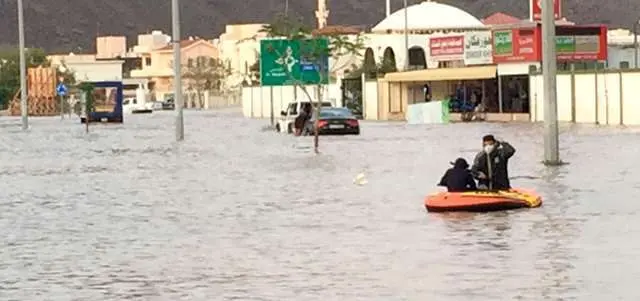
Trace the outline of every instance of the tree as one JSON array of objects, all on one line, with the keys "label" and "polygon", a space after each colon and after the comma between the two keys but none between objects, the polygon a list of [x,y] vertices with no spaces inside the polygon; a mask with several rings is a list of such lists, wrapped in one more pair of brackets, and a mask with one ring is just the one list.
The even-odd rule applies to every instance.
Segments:
[{"label": "tree", "polygon": [[95,103],[94,94],[95,84],[88,82],[83,82],[85,83],[80,83],[77,87],[84,96],[84,106],[86,126],[85,128],[87,134],[89,131],[89,126],[91,113],[95,111]]},{"label": "tree", "polygon": [[75,70],[73,70],[69,68],[64,60],[63,59],[57,69],[57,73],[58,77],[62,77],[62,83],[63,83],[68,86],[72,86],[76,84],[75,74]]},{"label": "tree", "polygon": [[[289,71],[285,71],[293,85],[299,87],[311,102],[313,99],[306,87],[307,84],[317,85],[318,91],[318,100],[315,104],[314,109],[316,116],[320,115],[322,96],[322,84],[327,81],[332,74],[341,69],[352,64],[351,60],[347,60],[341,64],[339,63],[346,57],[359,57],[364,47],[364,42],[362,36],[358,34],[354,36],[346,36],[336,32],[330,33],[319,31],[313,31],[306,27],[301,19],[292,18],[284,15],[280,15],[270,24],[264,26],[261,32],[266,33],[267,38],[276,39],[285,39],[291,41],[297,41],[300,45],[300,60],[310,65],[315,66],[314,70],[317,72],[317,82],[304,82],[299,79],[294,77]],[[290,58],[290,53],[280,53],[272,47],[267,50],[274,53],[283,63]],[[314,151],[318,153],[319,144],[318,129],[318,118],[316,118],[316,123],[314,137]],[[333,62],[332,66],[326,66],[330,58]]]},{"label": "tree", "polygon": [[204,107],[203,93],[206,91],[221,91],[222,83],[227,76],[231,74],[230,69],[225,63],[218,59],[210,57],[201,56],[194,59],[189,59],[187,64],[183,68],[183,76],[187,81],[187,89],[193,90],[197,95],[200,107]]},{"label": "tree", "polygon": [[[20,55],[18,47],[13,46],[0,46],[0,107],[5,107],[19,90],[20,88],[20,72],[19,59]],[[37,48],[29,48],[25,50],[25,59],[27,68],[41,66],[49,66],[49,62],[46,57],[44,50]]]},{"label": "tree", "polygon": [[377,76],[382,77],[387,73],[397,72],[398,71],[394,60],[387,57],[382,57],[376,67],[377,71]]}]

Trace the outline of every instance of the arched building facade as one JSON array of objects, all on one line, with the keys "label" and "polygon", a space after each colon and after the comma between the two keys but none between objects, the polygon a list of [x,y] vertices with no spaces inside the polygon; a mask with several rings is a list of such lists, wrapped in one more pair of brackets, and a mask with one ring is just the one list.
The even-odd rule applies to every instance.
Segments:
[{"label": "arched building facade", "polygon": [[463,34],[467,32],[482,31],[490,30],[477,18],[465,11],[456,7],[432,1],[426,1],[421,3],[407,7],[407,17],[408,45],[405,45],[405,13],[404,8],[393,13],[373,27],[370,33],[366,34],[366,42],[365,57],[373,55],[373,60],[365,59],[365,63],[378,65],[383,62],[392,63],[397,70],[405,70],[405,64],[408,59],[408,69],[411,70],[442,67],[446,65],[431,56],[429,45],[430,37],[438,37]]}]

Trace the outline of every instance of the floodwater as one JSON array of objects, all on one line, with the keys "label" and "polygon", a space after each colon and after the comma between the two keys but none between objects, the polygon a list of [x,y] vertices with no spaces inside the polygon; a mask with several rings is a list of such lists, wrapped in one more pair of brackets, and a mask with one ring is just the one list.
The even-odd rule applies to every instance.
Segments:
[{"label": "floodwater", "polygon": [[[360,137],[321,137],[321,155],[313,155],[311,137],[296,138],[263,130],[268,121],[243,119],[236,111],[186,112],[187,141],[175,145],[172,112],[129,117],[124,125],[95,125],[87,135],[77,121],[32,117],[29,133],[20,132],[19,119],[0,118],[0,300],[515,300],[638,300],[636,279],[640,279],[640,242],[634,242],[640,235],[639,130],[576,125],[562,129],[561,157],[572,164],[557,168],[542,167],[542,126],[529,124],[456,124],[444,126],[410,126],[398,123],[365,123]],[[488,132],[509,141],[518,149],[511,163],[512,185],[534,189],[542,194],[545,203],[542,208],[487,214],[427,214],[422,202],[452,160],[461,155],[470,160],[481,144],[480,137]],[[364,186],[353,185],[353,178],[363,172],[369,182]]]}]

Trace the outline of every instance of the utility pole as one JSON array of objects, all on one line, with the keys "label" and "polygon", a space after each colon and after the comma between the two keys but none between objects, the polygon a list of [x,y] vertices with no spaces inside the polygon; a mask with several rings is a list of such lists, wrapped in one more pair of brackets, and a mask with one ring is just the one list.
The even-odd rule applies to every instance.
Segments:
[{"label": "utility pole", "polygon": [[173,60],[174,82],[174,102],[176,113],[176,141],[180,141],[184,140],[184,120],[183,111],[182,90],[181,67],[180,23],[179,8],[179,0],[172,0],[172,29],[173,51]]},{"label": "utility pole", "polygon": [[407,11],[408,5],[407,0],[404,0],[404,30],[405,56],[404,71],[407,71],[409,68],[409,46],[408,27],[408,9]]},{"label": "utility pole", "polygon": [[545,165],[560,165],[561,163],[559,156],[559,132],[558,127],[557,104],[556,75],[557,68],[556,47],[555,27],[554,4],[554,0],[542,0],[542,69],[543,73],[544,99],[544,161]]},{"label": "utility pole", "polygon": [[19,41],[19,53],[20,84],[21,106],[21,112],[22,130],[28,130],[28,95],[26,79],[26,67],[25,48],[24,25],[23,0],[17,0],[18,12]]}]

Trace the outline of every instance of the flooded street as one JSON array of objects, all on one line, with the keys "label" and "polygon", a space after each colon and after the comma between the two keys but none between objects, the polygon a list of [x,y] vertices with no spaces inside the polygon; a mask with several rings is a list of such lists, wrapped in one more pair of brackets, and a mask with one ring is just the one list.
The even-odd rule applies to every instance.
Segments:
[{"label": "flooded street", "polygon": [[[561,158],[571,163],[559,168],[547,168],[538,163],[543,159],[542,124],[455,124],[443,126],[412,126],[399,123],[363,123],[360,137],[320,137],[321,155],[313,155],[311,137],[298,138],[262,130],[269,120],[249,120],[232,111],[185,112],[186,142],[174,144],[173,113],[155,113],[151,116],[129,116],[124,125],[94,125],[88,135],[77,121],[32,117],[30,133],[20,132],[19,118],[0,118],[0,300],[463,300],[637,300],[636,280],[640,278],[640,242],[633,242],[640,234],[640,155],[640,130],[575,126],[561,128]],[[512,143],[518,151],[510,163],[512,186],[534,189],[544,197],[542,208],[487,214],[427,214],[422,202],[425,195],[438,189],[435,185],[456,156],[472,159],[487,132]],[[353,179],[362,172],[369,183],[363,186],[353,185]]]}]

